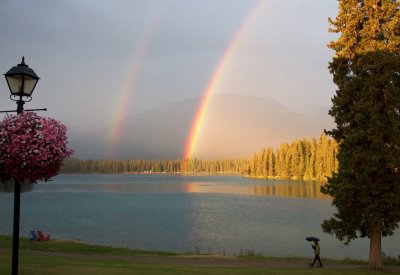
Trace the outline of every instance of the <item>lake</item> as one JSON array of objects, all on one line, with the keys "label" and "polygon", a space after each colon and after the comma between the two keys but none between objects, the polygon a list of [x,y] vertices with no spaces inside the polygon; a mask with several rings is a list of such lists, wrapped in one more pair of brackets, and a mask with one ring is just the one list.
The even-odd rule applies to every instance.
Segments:
[{"label": "lake", "polygon": [[[55,239],[73,239],[88,243],[148,250],[158,250],[178,252],[207,253],[234,255],[250,252],[279,257],[293,256],[312,257],[313,253],[310,243],[304,238],[311,235],[320,237],[321,256],[336,259],[349,257],[357,259],[367,259],[369,251],[369,240],[356,240],[347,246],[328,234],[322,232],[320,224],[334,212],[330,199],[319,192],[320,183],[316,182],[250,179],[237,176],[209,176],[160,174],[76,175],[63,174],[56,177],[50,183],[40,183],[25,187],[21,197],[21,217],[20,234],[27,237],[30,230],[41,230]],[[0,234],[12,234],[13,208],[13,199],[12,186],[1,185],[0,200]],[[388,255],[397,257],[400,253],[400,234],[398,230],[394,236],[383,239],[382,250]]]}]

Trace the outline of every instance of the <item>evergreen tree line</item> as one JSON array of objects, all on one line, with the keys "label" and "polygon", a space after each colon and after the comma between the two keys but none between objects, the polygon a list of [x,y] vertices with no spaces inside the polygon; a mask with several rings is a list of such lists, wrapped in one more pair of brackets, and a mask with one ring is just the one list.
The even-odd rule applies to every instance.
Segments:
[{"label": "evergreen tree line", "polygon": [[104,173],[108,174],[121,173],[233,173],[242,174],[244,170],[244,164],[247,160],[218,160],[214,161],[193,159],[189,160],[91,160],[93,159],[85,160],[70,158],[64,162],[61,172],[64,173]]},{"label": "evergreen tree line", "polygon": [[318,141],[314,138],[310,139],[296,140],[291,143],[283,143],[275,150],[270,147],[262,149],[259,153],[254,155],[243,173],[249,177],[260,178],[302,179],[307,180],[325,180],[338,170],[338,162],[336,156],[338,152],[338,145],[335,141],[324,134],[320,134]]},{"label": "evergreen tree line", "polygon": [[270,147],[262,149],[260,153],[256,154],[250,159],[222,160],[202,160],[196,159],[182,160],[84,160],[71,158],[65,161],[61,171],[64,173],[106,173],[110,174],[115,173],[220,173],[239,174],[250,177],[259,178],[304,179],[309,180],[314,179],[319,180],[323,180],[332,175],[337,169],[338,164],[336,157],[338,147],[335,141],[323,134],[318,138],[318,142],[315,138],[309,139],[297,140],[291,143],[283,143],[275,150]]}]

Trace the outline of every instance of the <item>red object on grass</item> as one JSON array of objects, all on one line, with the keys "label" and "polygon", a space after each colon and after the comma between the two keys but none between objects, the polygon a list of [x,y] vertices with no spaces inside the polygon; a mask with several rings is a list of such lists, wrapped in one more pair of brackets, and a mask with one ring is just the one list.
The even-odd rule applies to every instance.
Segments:
[{"label": "red object on grass", "polygon": [[42,232],[43,231],[38,230],[37,233],[37,240],[40,241],[46,241],[50,239],[50,235],[45,236]]}]

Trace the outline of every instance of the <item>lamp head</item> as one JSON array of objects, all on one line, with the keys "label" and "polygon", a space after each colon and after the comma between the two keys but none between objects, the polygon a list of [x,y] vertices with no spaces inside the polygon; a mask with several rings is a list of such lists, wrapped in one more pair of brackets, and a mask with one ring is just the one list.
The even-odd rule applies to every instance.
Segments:
[{"label": "lamp head", "polygon": [[12,96],[26,97],[30,97],[39,79],[40,79],[32,69],[27,65],[25,63],[24,57],[22,57],[22,62],[16,66],[12,67],[8,72],[4,74]]}]

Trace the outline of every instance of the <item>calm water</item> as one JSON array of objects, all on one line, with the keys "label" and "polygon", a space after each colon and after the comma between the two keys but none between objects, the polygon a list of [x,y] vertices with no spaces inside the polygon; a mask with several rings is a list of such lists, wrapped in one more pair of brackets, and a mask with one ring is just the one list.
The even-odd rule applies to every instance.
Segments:
[{"label": "calm water", "polygon": [[[159,175],[59,175],[51,183],[39,183],[21,194],[21,235],[28,235],[29,230],[40,229],[57,239],[77,239],[87,243],[109,245],[149,250],[161,250],[179,252],[204,252],[235,255],[242,252],[251,251],[270,256],[312,256],[311,244],[303,239],[311,234],[321,238],[321,246],[322,256],[339,259],[349,257],[360,259],[368,259],[369,244],[367,240],[358,240],[346,246],[331,236],[323,233],[320,226],[322,220],[331,216],[334,210],[330,205],[331,201],[319,193],[319,183],[294,181],[256,180],[232,176],[185,176],[164,174]],[[12,230],[13,195],[3,184],[0,194],[0,234],[11,234]],[[383,251],[390,256],[400,255],[400,233],[396,232],[395,236],[383,239]]]}]

